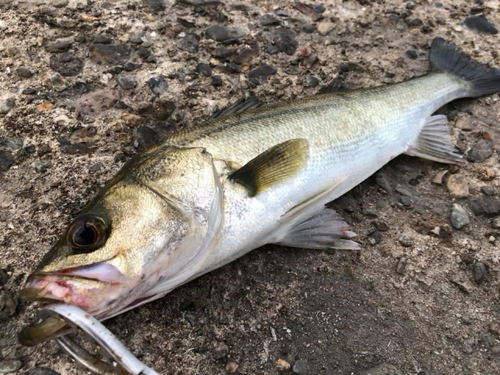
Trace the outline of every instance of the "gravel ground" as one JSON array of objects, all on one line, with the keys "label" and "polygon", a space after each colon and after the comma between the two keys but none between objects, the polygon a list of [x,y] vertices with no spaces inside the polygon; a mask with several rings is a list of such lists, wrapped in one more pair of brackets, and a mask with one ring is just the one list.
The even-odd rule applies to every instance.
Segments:
[{"label": "gravel ground", "polygon": [[[35,320],[35,306],[15,299],[18,289],[46,251],[88,200],[133,154],[183,127],[188,127],[248,92],[265,101],[272,102],[314,94],[323,88],[353,89],[407,80],[427,72],[429,44],[436,35],[454,42],[480,61],[500,67],[499,47],[500,1],[464,1],[330,0],[317,3],[211,0],[161,1],[0,0],[0,269],[0,372],[24,373],[34,368],[48,367],[62,374],[84,374],[53,342],[29,349],[17,344],[16,334],[22,326]],[[500,374],[500,222],[499,177],[500,103],[498,94],[486,98],[457,101],[442,109],[452,124],[454,141],[471,162],[460,169],[405,156],[397,158],[371,178],[333,204],[360,235],[361,252],[313,251],[267,246],[182,287],[162,299],[129,312],[106,323],[131,351],[162,374],[429,374]]]}]

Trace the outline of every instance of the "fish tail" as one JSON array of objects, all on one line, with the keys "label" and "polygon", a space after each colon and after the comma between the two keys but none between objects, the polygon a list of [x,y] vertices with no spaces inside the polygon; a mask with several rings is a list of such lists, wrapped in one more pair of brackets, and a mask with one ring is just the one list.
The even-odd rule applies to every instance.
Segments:
[{"label": "fish tail", "polygon": [[490,67],[484,64],[478,62],[469,56],[453,43],[447,42],[441,38],[435,38],[432,43],[430,53],[430,61],[432,69],[446,72],[454,75],[467,83],[468,89],[467,91],[470,97],[476,97],[490,94],[500,92],[500,69],[495,67]]}]

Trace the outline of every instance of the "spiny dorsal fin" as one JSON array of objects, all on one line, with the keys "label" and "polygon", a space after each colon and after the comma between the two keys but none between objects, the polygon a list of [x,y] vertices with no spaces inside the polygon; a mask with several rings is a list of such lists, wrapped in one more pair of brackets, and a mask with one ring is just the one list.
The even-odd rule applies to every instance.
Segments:
[{"label": "spiny dorsal fin", "polygon": [[250,161],[241,168],[229,175],[229,179],[242,185],[248,190],[249,196],[254,196],[263,191],[295,175],[304,165],[307,159],[308,153],[308,142],[304,139],[293,139],[272,147],[259,155]]},{"label": "spiny dorsal fin", "polygon": [[247,110],[257,108],[265,103],[260,102],[256,97],[251,96],[249,97],[244,97],[240,99],[234,103],[229,105],[214,112],[208,119],[209,120],[215,119],[220,117],[232,115],[241,113]]}]

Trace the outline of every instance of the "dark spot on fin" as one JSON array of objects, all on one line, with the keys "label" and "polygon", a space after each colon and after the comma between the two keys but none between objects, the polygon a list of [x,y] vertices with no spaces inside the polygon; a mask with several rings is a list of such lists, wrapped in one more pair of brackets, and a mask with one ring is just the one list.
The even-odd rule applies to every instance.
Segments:
[{"label": "dark spot on fin", "polygon": [[226,116],[238,114],[247,111],[247,110],[257,108],[264,104],[255,97],[251,96],[249,97],[244,97],[240,99],[234,103],[229,105],[214,112],[207,120],[210,120]]},{"label": "dark spot on fin", "polygon": [[241,168],[229,175],[229,179],[242,185],[248,190],[249,196],[254,196],[263,191],[293,176],[301,170],[307,160],[308,152],[308,142],[304,139],[293,139],[272,147],[250,161]]}]

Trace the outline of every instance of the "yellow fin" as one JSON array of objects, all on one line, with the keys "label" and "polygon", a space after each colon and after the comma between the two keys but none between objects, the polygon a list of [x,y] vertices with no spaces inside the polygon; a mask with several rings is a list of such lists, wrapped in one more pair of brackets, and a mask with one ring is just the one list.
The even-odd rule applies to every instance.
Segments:
[{"label": "yellow fin", "polygon": [[307,160],[308,152],[308,142],[304,139],[293,139],[272,147],[250,161],[241,168],[229,175],[229,179],[242,185],[248,190],[249,196],[254,196],[263,191],[297,174],[302,168]]}]

